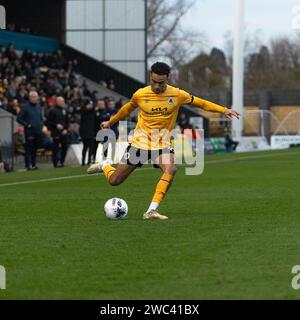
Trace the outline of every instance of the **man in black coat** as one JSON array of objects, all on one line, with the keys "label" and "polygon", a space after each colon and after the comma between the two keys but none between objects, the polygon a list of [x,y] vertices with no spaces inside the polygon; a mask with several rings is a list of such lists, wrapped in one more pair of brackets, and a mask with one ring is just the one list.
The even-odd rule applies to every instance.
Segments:
[{"label": "man in black coat", "polygon": [[87,100],[85,100],[82,108],[81,109],[81,116],[79,134],[80,132],[81,139],[83,143],[82,158],[82,165],[85,165],[86,152],[88,151],[88,164],[91,164],[92,158],[94,151],[95,126],[96,124],[96,116],[93,104],[93,101]]},{"label": "man in black coat", "polygon": [[54,167],[60,167],[64,166],[64,163],[67,151],[68,145],[68,121],[67,114],[65,106],[65,101],[63,97],[60,96],[56,98],[56,105],[49,111],[47,120],[47,124],[48,128],[51,132],[51,135],[53,139],[53,152],[52,159]]},{"label": "man in black coat", "polygon": [[[103,159],[107,160],[109,146],[111,146],[111,161],[114,161],[115,157],[116,149],[116,142],[119,136],[118,123],[113,125],[108,129],[101,129],[103,133],[104,137],[104,141],[100,141],[103,145]],[[114,100],[109,100],[107,103],[107,108],[103,111],[101,115],[102,121],[108,121],[112,115],[114,115],[117,111]]]},{"label": "man in black coat", "polygon": [[38,147],[41,143],[42,135],[42,130],[44,125],[42,113],[41,108],[38,102],[39,96],[36,91],[31,91],[29,94],[29,102],[23,105],[17,117],[17,121],[24,126],[25,138],[25,166],[27,170],[32,170],[37,169],[36,162],[36,155]]},{"label": "man in black coat", "polygon": [[97,148],[98,150],[99,141],[96,140],[96,138],[97,134],[100,129],[100,124],[108,119],[109,119],[109,115],[106,112],[106,108],[104,99],[99,99],[96,104],[94,109],[95,111],[95,121],[94,130],[95,128],[94,135],[94,145],[93,156],[94,162],[96,162]]}]

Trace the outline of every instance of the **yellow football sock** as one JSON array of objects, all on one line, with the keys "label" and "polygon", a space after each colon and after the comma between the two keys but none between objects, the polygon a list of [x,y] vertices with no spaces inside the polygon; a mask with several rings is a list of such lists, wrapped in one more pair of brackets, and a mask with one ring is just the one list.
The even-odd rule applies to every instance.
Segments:
[{"label": "yellow football sock", "polygon": [[169,188],[174,176],[167,173],[164,173],[158,183],[156,187],[155,192],[153,197],[152,202],[160,203],[163,199]]},{"label": "yellow football sock", "polygon": [[114,167],[110,165],[106,165],[103,169],[103,172],[107,180],[109,181],[110,176],[115,172],[116,168],[114,168]]}]

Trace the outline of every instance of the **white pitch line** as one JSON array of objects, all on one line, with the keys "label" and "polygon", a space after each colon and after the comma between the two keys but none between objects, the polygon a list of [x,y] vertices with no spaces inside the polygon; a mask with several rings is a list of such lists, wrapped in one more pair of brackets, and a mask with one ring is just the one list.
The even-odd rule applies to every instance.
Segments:
[{"label": "white pitch line", "polygon": [[[0,187],[12,186],[19,185],[30,184],[44,182],[48,182],[55,181],[72,179],[88,177],[94,176],[98,176],[96,174],[90,175],[86,174],[83,174],[79,175],[65,176],[52,178],[42,179],[31,180],[16,182],[10,183],[0,184]],[[151,169],[151,167],[147,168],[142,168],[136,171]],[[102,172],[98,174],[103,174]]]},{"label": "white pitch line", "polygon": [[[16,182],[10,183],[0,184],[0,187],[4,187],[11,186],[29,184],[44,182],[48,182],[55,181],[73,179],[80,178],[89,177],[92,175],[83,174],[79,175],[77,175],[58,177],[45,179],[31,180]],[[263,155],[249,156],[226,159],[214,160],[205,161],[204,164],[220,163],[234,161],[245,160],[262,158],[266,158],[280,156],[299,154],[300,152],[295,152],[291,153],[289,152],[285,152],[283,153],[274,154],[268,155],[269,154]],[[144,168],[140,168],[140,169],[135,172],[137,172],[149,169],[152,169],[152,167],[148,167]]]},{"label": "white pitch line", "polygon": [[72,179],[76,178],[80,178],[88,176],[89,175],[74,175],[70,176],[65,176],[52,178],[44,179],[31,180],[16,182],[10,183],[0,184],[0,187],[11,186],[18,185],[29,184],[43,182],[55,181],[62,180]]}]

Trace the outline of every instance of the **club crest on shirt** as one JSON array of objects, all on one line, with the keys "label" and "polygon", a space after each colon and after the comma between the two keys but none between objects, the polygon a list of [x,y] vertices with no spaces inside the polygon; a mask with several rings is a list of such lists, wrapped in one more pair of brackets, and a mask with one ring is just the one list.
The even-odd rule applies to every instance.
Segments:
[{"label": "club crest on shirt", "polygon": [[168,97],[168,104],[174,104],[174,101],[172,97]]}]

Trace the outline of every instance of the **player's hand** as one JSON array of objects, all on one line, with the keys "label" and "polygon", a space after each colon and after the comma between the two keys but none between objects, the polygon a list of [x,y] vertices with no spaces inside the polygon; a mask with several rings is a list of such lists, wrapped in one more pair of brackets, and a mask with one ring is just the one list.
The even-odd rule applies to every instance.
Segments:
[{"label": "player's hand", "polygon": [[100,126],[102,129],[106,129],[110,127],[109,121],[105,121],[101,123]]},{"label": "player's hand", "polygon": [[226,117],[230,119],[236,118],[239,119],[240,113],[233,109],[227,109],[224,114],[225,114]]}]

